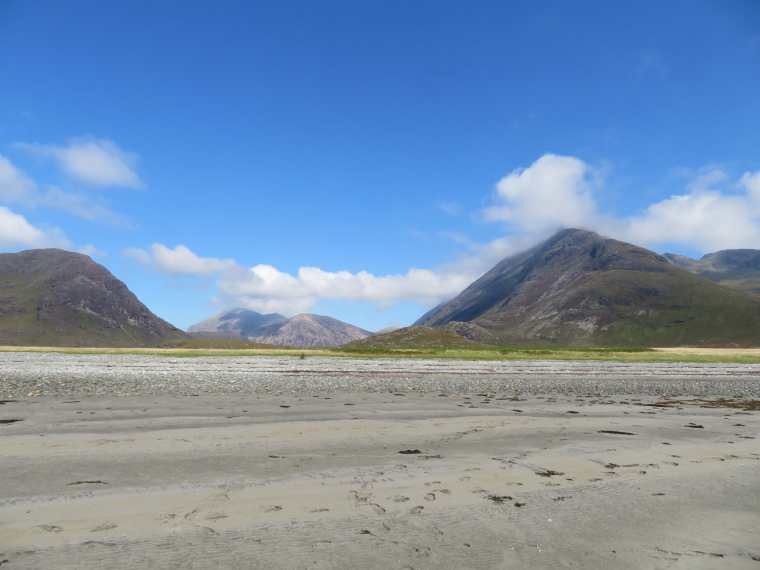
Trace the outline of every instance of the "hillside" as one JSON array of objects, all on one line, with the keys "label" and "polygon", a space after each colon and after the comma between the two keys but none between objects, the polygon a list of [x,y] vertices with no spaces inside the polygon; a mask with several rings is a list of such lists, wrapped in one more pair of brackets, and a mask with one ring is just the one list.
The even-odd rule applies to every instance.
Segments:
[{"label": "hillside", "polygon": [[428,313],[415,324],[452,329],[471,338],[499,345],[632,346],[760,346],[760,297],[724,287],[678,267],[656,253],[630,244],[603,238],[592,232],[570,229],[561,231],[545,242],[523,253],[503,260],[454,299]]},{"label": "hillside", "polygon": [[56,249],[40,249],[14,253],[0,253],[0,345],[31,346],[118,347],[153,347],[165,342],[188,338],[185,333],[151,313],[122,282],[117,279],[104,267],[84,255]]},{"label": "hillside", "polygon": [[748,249],[733,249],[707,254],[697,261],[685,256],[667,253],[663,256],[672,263],[700,276],[725,286],[744,291],[760,294],[760,250]]},{"label": "hillside", "polygon": [[377,348],[420,347],[437,347],[449,348],[458,347],[462,348],[473,347],[481,347],[485,345],[466,338],[454,332],[422,326],[412,326],[393,330],[387,333],[379,333],[370,337],[344,344],[344,348]]}]

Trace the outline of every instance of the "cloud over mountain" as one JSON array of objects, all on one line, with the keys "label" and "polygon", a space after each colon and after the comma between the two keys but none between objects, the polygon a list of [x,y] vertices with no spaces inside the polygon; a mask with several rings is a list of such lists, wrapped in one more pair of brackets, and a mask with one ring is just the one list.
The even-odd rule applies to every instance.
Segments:
[{"label": "cloud over mountain", "polygon": [[54,229],[44,231],[32,225],[21,215],[13,212],[6,207],[0,206],[0,248],[33,247],[69,247],[69,243],[60,230]]},{"label": "cloud over mountain", "polygon": [[738,247],[760,247],[760,172],[747,172],[738,180],[734,180],[720,168],[713,168],[692,177],[682,192],[653,203],[631,216],[619,217],[600,212],[599,197],[605,190],[602,172],[575,157],[546,154],[525,169],[517,169],[496,184],[495,205],[485,208],[483,214],[485,221],[505,223],[508,231],[527,235],[547,233],[563,227],[584,227],[615,238],[653,247],[667,242],[681,244],[705,252]]},{"label": "cloud over mountain", "polygon": [[473,276],[469,274],[413,268],[403,275],[376,276],[366,271],[354,273],[347,271],[332,272],[313,267],[301,267],[296,275],[283,272],[270,265],[261,264],[251,267],[243,267],[232,260],[199,257],[183,244],[172,249],[160,244],[153,244],[148,251],[137,248],[130,248],[122,252],[122,256],[133,259],[143,266],[165,275],[206,276],[218,274],[216,287],[225,298],[255,311],[291,314],[307,311],[315,305],[318,299],[341,299],[367,301],[381,305],[388,305],[404,300],[436,305],[440,300],[453,296],[469,283]]},{"label": "cloud over mountain", "polygon": [[496,184],[495,205],[485,209],[484,216],[488,222],[506,222],[511,227],[530,233],[550,231],[560,227],[571,227],[588,224],[596,215],[596,206],[593,196],[593,190],[598,183],[594,169],[582,161],[574,157],[546,154],[533,163],[530,167],[515,170]]},{"label": "cloud over mountain", "polygon": [[484,244],[469,242],[463,233],[456,241],[467,243],[470,253],[453,262],[429,269],[411,268],[406,273],[378,276],[368,272],[331,271],[303,265],[294,275],[262,263],[247,268],[232,259],[200,257],[183,244],[171,248],[155,242],[149,249],[129,248],[121,256],[135,259],[141,265],[163,275],[218,276],[215,284],[221,298],[217,302],[264,312],[278,312],[290,315],[311,310],[320,299],[338,299],[369,302],[381,308],[402,301],[416,302],[430,307],[451,298],[500,260],[534,245],[561,227],[576,226],[596,231],[605,236],[652,247],[665,243],[679,243],[705,252],[738,247],[760,247],[760,172],[747,173],[734,182],[723,170],[712,169],[692,178],[685,186],[684,192],[652,204],[632,216],[618,217],[600,212],[599,197],[605,190],[603,171],[575,157],[546,154],[526,168],[516,169],[496,184],[493,204],[481,212],[486,222],[505,224],[506,236]]}]

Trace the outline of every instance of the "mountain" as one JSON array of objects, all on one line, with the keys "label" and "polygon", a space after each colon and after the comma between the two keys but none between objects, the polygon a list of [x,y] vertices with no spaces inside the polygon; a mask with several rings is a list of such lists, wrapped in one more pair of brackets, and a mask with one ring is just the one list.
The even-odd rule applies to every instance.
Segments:
[{"label": "mountain", "polygon": [[700,276],[725,286],[754,293],[760,295],[760,250],[748,249],[733,249],[707,254],[697,261],[685,256],[667,253],[663,256],[672,263]]},{"label": "mountain", "polygon": [[501,345],[630,346],[760,346],[760,297],[725,287],[676,266],[658,254],[631,244],[604,238],[586,230],[568,229],[559,232],[545,242],[525,252],[505,259],[451,301],[424,316],[415,324],[452,330],[475,340]]},{"label": "mountain", "polygon": [[0,253],[0,344],[22,346],[127,347],[154,347],[165,342],[187,338],[185,333],[151,313],[121,281],[117,279],[104,267],[84,255],[57,249],[39,249],[13,253]]},{"label": "mountain", "polygon": [[261,328],[259,333],[254,337],[248,336],[249,341],[271,344],[304,347],[328,347],[337,346],[372,335],[372,333],[330,317],[308,314],[300,314],[289,319],[284,323],[274,323]]},{"label": "mountain", "polygon": [[257,332],[260,327],[278,322],[283,323],[287,321],[287,318],[279,314],[275,313],[265,315],[251,310],[239,308],[230,308],[215,315],[201,322],[194,324],[187,329],[188,333],[217,332],[229,332],[244,338],[258,334]]},{"label": "mountain", "polygon": [[225,331],[239,335],[253,342],[287,346],[310,347],[328,347],[337,346],[370,336],[372,333],[330,317],[307,314],[301,314],[288,319],[278,314],[265,315],[245,309],[229,309],[191,327],[187,330],[194,336],[210,331],[218,332]]}]

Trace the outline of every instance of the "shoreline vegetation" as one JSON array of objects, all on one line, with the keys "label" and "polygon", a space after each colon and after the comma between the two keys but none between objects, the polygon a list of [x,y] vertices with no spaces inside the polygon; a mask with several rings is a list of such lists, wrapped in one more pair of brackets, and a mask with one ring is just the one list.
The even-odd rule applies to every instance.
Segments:
[{"label": "shoreline vegetation", "polygon": [[245,346],[253,343],[239,343],[235,341],[190,341],[170,347],[132,348],[76,347],[0,346],[0,352],[49,352],[69,354],[134,354],[185,357],[217,356],[222,357],[253,356],[290,356],[306,358],[315,356],[364,359],[371,358],[471,360],[495,361],[516,360],[587,360],[638,362],[678,362],[760,364],[760,349],[679,347],[659,348],[624,347],[480,347],[472,348],[438,347],[360,348],[327,347],[315,348],[260,346]]}]

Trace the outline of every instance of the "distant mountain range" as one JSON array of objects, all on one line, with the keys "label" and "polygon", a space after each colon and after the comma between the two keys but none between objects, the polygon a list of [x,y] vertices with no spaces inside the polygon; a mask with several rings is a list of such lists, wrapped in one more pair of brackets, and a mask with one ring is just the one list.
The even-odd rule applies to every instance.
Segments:
[{"label": "distant mountain range", "polygon": [[217,334],[223,332],[235,334],[244,339],[254,342],[285,346],[308,347],[333,347],[371,336],[373,333],[330,317],[308,314],[299,314],[289,319],[276,313],[264,315],[251,310],[239,308],[230,308],[188,328],[188,332],[194,337],[201,337],[210,333]]},{"label": "distant mountain range", "polygon": [[14,253],[0,253],[0,345],[33,346],[112,347],[154,347],[167,342],[189,338],[184,332],[154,315],[126,286],[105,268],[84,255],[56,249],[40,249]]},{"label": "distant mountain range", "polygon": [[219,333],[228,332],[242,338],[259,335],[260,328],[270,324],[285,323],[288,319],[280,314],[274,313],[265,315],[251,310],[239,308],[230,308],[214,315],[205,320],[190,326],[187,330],[188,333],[215,332]]},{"label": "distant mountain range", "polygon": [[[479,344],[510,346],[545,345],[576,346],[678,346],[759,347],[760,339],[760,250],[722,250],[696,260],[673,254],[660,255],[637,246],[606,238],[585,230],[566,229],[528,251],[506,258],[449,302],[443,303],[422,316],[413,326],[374,334],[330,317],[302,313],[289,319],[279,314],[262,314],[242,308],[228,309],[187,329],[192,337],[219,340],[244,340],[272,345],[310,347],[353,346],[377,347],[406,346],[472,346]],[[164,346],[187,340],[190,336],[150,312],[121,281],[87,256],[57,249],[43,249],[0,255],[0,345],[35,346]]]},{"label": "distant mountain range", "polygon": [[523,253],[505,259],[452,300],[427,313],[415,325],[446,329],[477,341],[500,345],[554,345],[577,346],[587,345],[676,346],[760,346],[760,296],[723,286],[685,270],[654,252],[583,230],[570,229],[561,231],[545,242]]},{"label": "distant mountain range", "polygon": [[702,277],[729,287],[754,293],[760,294],[760,251],[749,249],[734,249],[720,251],[703,256],[699,261],[680,255],[667,253],[663,256],[674,264]]}]

